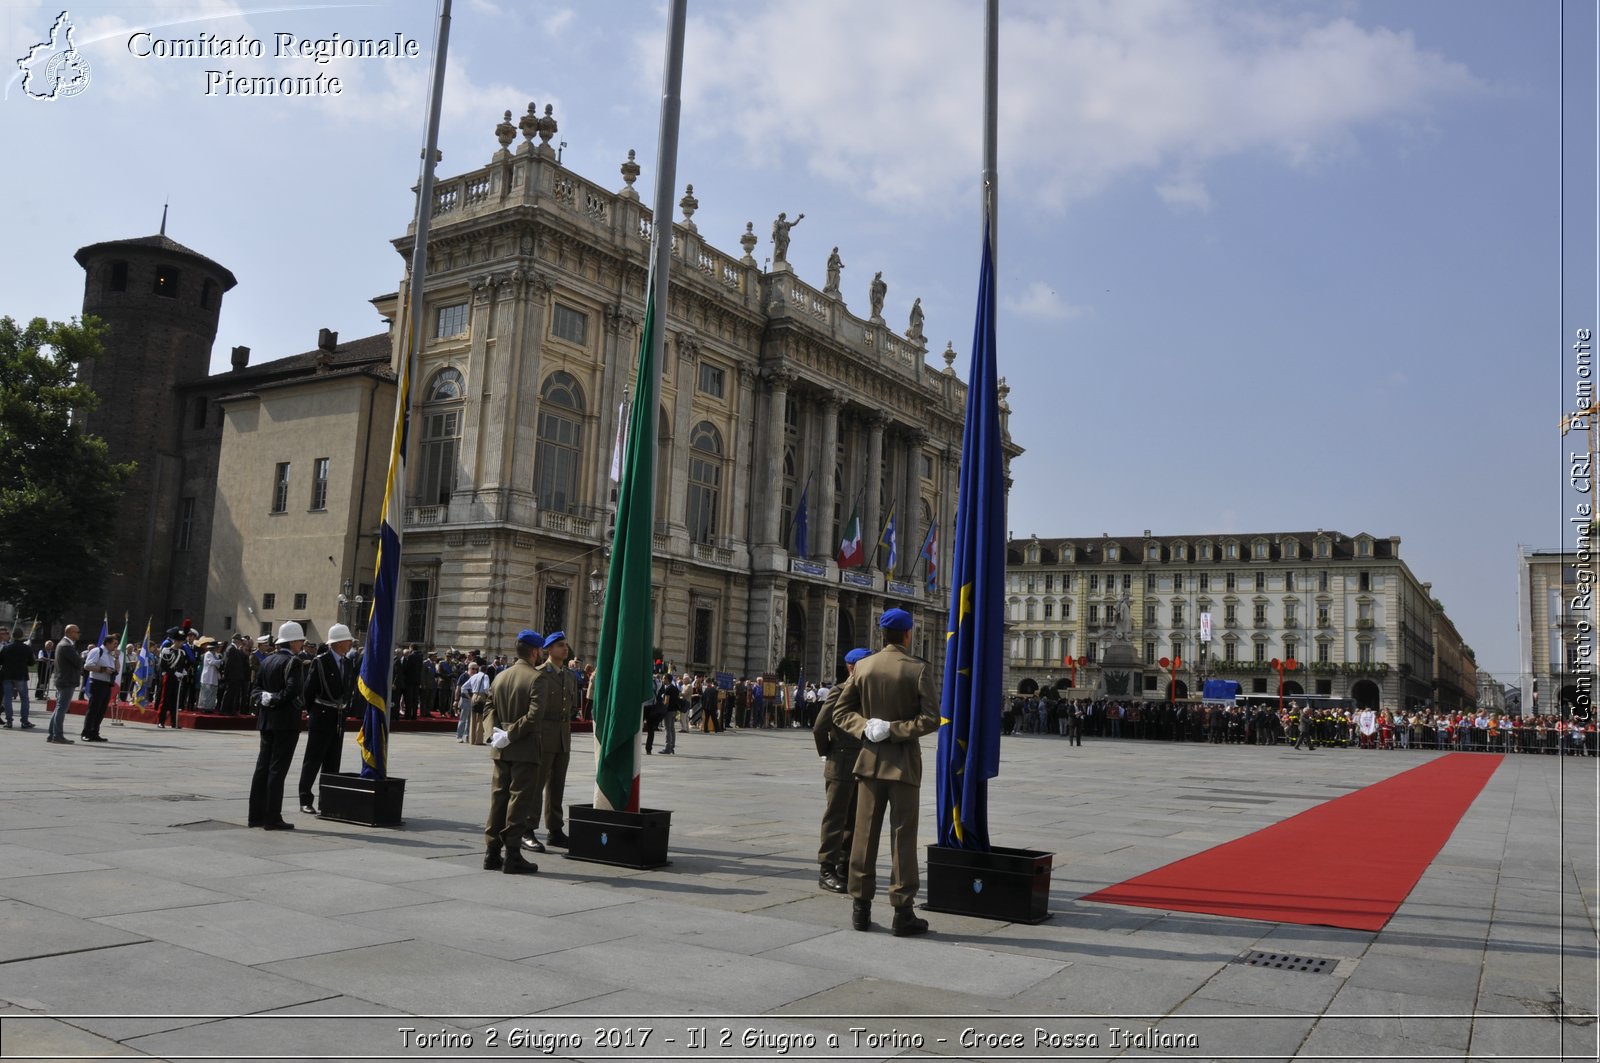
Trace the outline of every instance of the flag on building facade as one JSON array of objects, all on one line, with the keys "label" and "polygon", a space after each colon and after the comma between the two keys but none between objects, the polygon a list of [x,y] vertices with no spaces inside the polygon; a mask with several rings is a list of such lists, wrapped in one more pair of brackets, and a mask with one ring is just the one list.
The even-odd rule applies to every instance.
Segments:
[{"label": "flag on building facade", "polygon": [[895,506],[891,506],[889,514],[878,540],[878,548],[885,552],[884,568],[892,572],[897,562],[897,547],[896,514]]},{"label": "flag on building facade", "polygon": [[937,750],[937,840],[941,846],[988,850],[987,782],[998,774],[1004,654],[1005,485],[998,416],[993,245],[986,216],[973,349],[969,377],[952,560],[952,588]]},{"label": "flag on building facade", "polygon": [[795,553],[802,557],[809,557],[809,512],[808,499],[810,478],[802,493],[794,518],[795,534],[794,539]]},{"label": "flag on building facade", "polygon": [[623,452],[626,458],[619,482],[615,528],[595,663],[593,710],[596,753],[595,807],[623,811],[639,810],[640,736],[644,705],[653,699],[652,651],[653,621],[651,612],[657,395],[660,378],[651,347],[658,324],[652,275],[636,367],[635,393]]},{"label": "flag on building facade", "polygon": [[853,510],[838,551],[837,561],[840,568],[855,567],[861,566],[865,561],[865,554],[862,537],[859,503]]},{"label": "flag on building facade", "polygon": [[927,562],[926,575],[926,590],[931,593],[937,589],[937,523],[933,522],[930,526],[920,549],[918,556]]}]

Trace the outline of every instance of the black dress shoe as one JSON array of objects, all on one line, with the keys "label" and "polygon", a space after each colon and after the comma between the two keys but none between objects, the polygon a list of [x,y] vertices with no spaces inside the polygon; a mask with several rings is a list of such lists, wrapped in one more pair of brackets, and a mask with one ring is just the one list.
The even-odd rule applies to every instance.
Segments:
[{"label": "black dress shoe", "polygon": [[847,884],[839,879],[833,868],[824,866],[819,873],[819,886],[823,889],[830,892],[840,894],[847,892]]},{"label": "black dress shoe", "polygon": [[501,870],[503,866],[502,847],[496,844],[487,846],[482,865],[484,870],[495,871]]},{"label": "black dress shoe", "polygon": [[521,843],[522,847],[537,853],[543,853],[547,852],[546,848],[533,833],[524,836]]},{"label": "black dress shoe", "polygon": [[915,916],[912,904],[894,908],[894,916],[891,929],[895,936],[913,936],[926,933],[929,929],[929,924],[927,920]]},{"label": "black dress shoe", "polygon": [[557,830],[550,830],[547,834],[547,841],[549,845],[562,848],[570,848],[569,840],[563,831]]},{"label": "black dress shoe", "polygon": [[857,931],[868,931],[871,927],[871,901],[853,900],[851,920],[853,929]]},{"label": "black dress shoe", "polygon": [[30,722],[24,721],[19,725],[21,729],[33,729],[37,726]]},{"label": "black dress shoe", "polygon": [[295,830],[295,825],[290,822],[281,820],[276,822],[268,822],[263,825],[263,829],[269,831],[274,831]]},{"label": "black dress shoe", "polygon": [[302,801],[300,805],[301,812],[308,815],[318,815],[313,801]]}]

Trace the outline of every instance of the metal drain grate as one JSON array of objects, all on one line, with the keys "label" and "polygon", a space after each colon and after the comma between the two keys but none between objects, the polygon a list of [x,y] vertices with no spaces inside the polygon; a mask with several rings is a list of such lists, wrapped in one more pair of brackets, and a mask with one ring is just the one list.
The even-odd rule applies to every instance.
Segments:
[{"label": "metal drain grate", "polygon": [[1236,962],[1245,965],[1279,970],[1322,974],[1332,972],[1339,962],[1335,959],[1294,955],[1260,951],[1252,951],[1242,955]]}]

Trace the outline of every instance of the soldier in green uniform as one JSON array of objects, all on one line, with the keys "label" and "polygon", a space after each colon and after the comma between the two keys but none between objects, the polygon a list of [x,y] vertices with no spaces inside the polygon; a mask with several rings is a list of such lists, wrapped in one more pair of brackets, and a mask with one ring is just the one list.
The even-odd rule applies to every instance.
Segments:
[{"label": "soldier in green uniform", "polygon": [[[538,717],[537,729],[540,743],[540,771],[543,782],[544,821],[548,831],[549,844],[565,848],[569,843],[564,831],[563,807],[564,787],[571,752],[571,722],[581,706],[582,692],[568,664],[571,651],[564,632],[556,632],[544,638],[545,661],[537,667],[538,676],[534,686],[534,711]],[[537,853],[547,851],[531,829],[523,845]],[[538,826],[540,805],[535,803],[531,827]]]},{"label": "soldier in green uniform", "polygon": [[544,781],[539,772],[541,749],[537,718],[534,712],[535,683],[540,674],[535,665],[545,638],[537,632],[523,629],[517,637],[516,662],[496,675],[490,690],[490,702],[486,723],[491,729],[491,754],[493,765],[490,809],[485,829],[486,849],[483,865],[486,870],[501,870],[506,874],[536,873],[538,866],[522,857],[519,841],[536,824]]},{"label": "soldier in green uniform", "polygon": [[[848,866],[856,808],[857,785],[852,771],[863,743],[833,723],[833,712],[844,684],[836,682],[812,725],[819,756],[824,757],[825,803],[822,819],[819,855],[819,884],[823,889],[840,894],[847,892]],[[871,654],[870,649],[856,648],[843,657],[849,674],[853,674],[859,661]]]},{"label": "soldier in green uniform", "polygon": [[917,836],[922,760],[919,739],[938,728],[938,701],[927,662],[910,654],[912,619],[909,613],[899,608],[887,610],[878,621],[883,633],[883,649],[860,662],[855,672],[845,681],[834,710],[835,723],[849,734],[866,740],[853,767],[858,782],[856,822],[853,831],[848,888],[853,901],[852,928],[864,932],[871,928],[871,902],[876,891],[876,865],[884,815],[888,813],[891,838],[891,878],[889,894],[894,911],[892,930],[897,937],[926,933],[928,922],[916,916],[912,908],[920,886]]}]

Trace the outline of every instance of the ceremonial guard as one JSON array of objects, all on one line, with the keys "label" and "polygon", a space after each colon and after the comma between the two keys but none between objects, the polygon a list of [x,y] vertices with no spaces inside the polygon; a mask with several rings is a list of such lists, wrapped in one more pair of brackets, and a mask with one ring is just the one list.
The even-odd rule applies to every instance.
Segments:
[{"label": "ceremonial guard", "polygon": [[[545,661],[537,668],[539,675],[535,682],[533,708],[540,747],[539,770],[543,785],[542,805],[549,845],[566,848],[569,843],[564,831],[564,786],[571,752],[571,724],[582,705],[582,691],[568,664],[571,651],[564,632],[554,632],[544,640]],[[531,830],[522,843],[535,852],[546,852],[545,847]],[[530,828],[536,828],[539,822],[540,802],[536,799]]]},{"label": "ceremonial guard", "polygon": [[853,900],[852,925],[858,931],[870,930],[879,843],[885,811],[890,818],[892,875],[889,893],[894,912],[892,930],[897,937],[926,933],[929,924],[912,912],[920,884],[917,844],[919,790],[922,777],[921,737],[938,729],[938,704],[927,662],[908,653],[913,619],[904,609],[890,609],[879,619],[884,645],[880,651],[862,660],[843,686],[834,713],[835,723],[852,736],[866,739],[853,768],[858,781],[857,812],[853,832],[848,889]]},{"label": "ceremonial guard", "polygon": [[344,719],[355,688],[353,663],[347,658],[354,639],[348,627],[340,622],[329,628],[327,647],[310,664],[306,675],[307,744],[299,779],[300,810],[305,814],[316,815],[314,789],[319,773],[336,774],[340,771]]},{"label": "ceremonial guard", "polygon": [[540,745],[533,708],[535,681],[540,676],[536,666],[544,638],[537,631],[522,630],[517,637],[515,662],[495,676],[491,687],[488,720],[493,767],[490,808],[485,828],[486,850],[483,862],[484,870],[500,870],[507,874],[535,873],[538,866],[521,856],[520,839],[536,825],[544,781],[539,774]]},{"label": "ceremonial guard", "polygon": [[[852,834],[857,806],[856,796],[857,786],[853,771],[862,742],[834,723],[833,714],[844,684],[837,683],[813,723],[814,737],[819,756],[824,757],[825,804],[822,818],[819,854],[819,885],[824,889],[836,893],[847,893]],[[853,674],[858,663],[872,653],[867,648],[856,648],[843,657],[849,674]]]},{"label": "ceremonial guard", "polygon": [[283,792],[299,735],[301,713],[305,703],[306,665],[299,655],[305,644],[304,633],[300,623],[288,621],[281,626],[276,642],[277,650],[262,661],[251,697],[257,716],[257,725],[260,736],[258,755],[250,791],[248,826],[274,830],[292,830],[295,825],[284,820],[282,814]]}]

